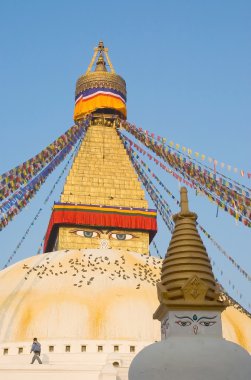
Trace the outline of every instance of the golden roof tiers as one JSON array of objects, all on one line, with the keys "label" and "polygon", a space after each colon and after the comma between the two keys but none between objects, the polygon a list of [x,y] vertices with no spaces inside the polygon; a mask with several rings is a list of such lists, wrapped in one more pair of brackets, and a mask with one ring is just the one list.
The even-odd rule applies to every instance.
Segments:
[{"label": "golden roof tiers", "polygon": [[[142,185],[137,176],[115,127],[111,121],[104,118],[93,117],[82,143],[67,177],[59,202],[54,205],[45,239],[44,250],[47,252],[55,250],[68,249],[98,248],[106,241],[110,248],[129,249],[135,252],[149,254],[149,243],[155,235],[157,227],[156,211],[149,208]],[[122,234],[119,238],[124,240],[114,240],[113,236]]]},{"label": "golden roof tiers", "polygon": [[[115,73],[113,66],[108,55],[108,49],[104,47],[103,41],[100,41],[98,47],[94,49],[94,54],[90,64],[85,74],[78,79],[76,85],[74,120],[77,121],[82,119],[86,114],[96,112],[94,113],[99,113],[112,115],[116,115],[124,119],[126,118],[126,84],[123,78]],[[96,60],[96,67],[94,71],[91,70]],[[110,71],[107,70],[105,59],[106,58]]]},{"label": "golden roof tiers", "polygon": [[196,223],[197,215],[189,210],[188,206],[187,191],[185,187],[181,187],[181,210],[178,214],[174,215],[175,228],[162,267],[161,280],[158,284],[158,297],[160,302],[160,306],[154,314],[154,318],[160,319],[167,310],[187,309],[206,310],[223,310],[226,306],[219,298],[216,282],[213,274],[211,264],[204,245],[197,230]]}]

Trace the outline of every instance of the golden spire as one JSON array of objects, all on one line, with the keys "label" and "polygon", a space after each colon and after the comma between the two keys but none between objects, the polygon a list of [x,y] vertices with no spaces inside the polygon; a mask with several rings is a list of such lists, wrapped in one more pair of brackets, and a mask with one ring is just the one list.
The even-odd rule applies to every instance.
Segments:
[{"label": "golden spire", "polygon": [[180,200],[181,214],[183,215],[187,213],[189,213],[188,202],[187,191],[185,187],[182,187],[181,190],[181,202]]},{"label": "golden spire", "polygon": [[[103,59],[103,61],[105,65],[103,53],[105,54],[110,70],[111,73],[115,74],[115,71],[112,64],[108,54],[108,48],[105,48],[104,45],[103,41],[100,41],[98,45],[98,47],[94,48],[94,54],[92,58],[91,62],[87,69],[86,74],[90,73],[96,59],[98,53],[99,53],[99,57],[97,61],[98,64],[98,62],[100,63]],[[96,70],[94,71],[98,71],[100,70]],[[108,70],[103,70],[106,71]]]},{"label": "golden spire", "polygon": [[161,280],[157,286],[160,305],[154,315],[154,319],[160,319],[167,310],[188,309],[209,309],[213,310],[226,308],[224,303],[219,300],[219,295],[209,258],[204,245],[197,230],[196,224],[197,214],[189,211],[187,193],[187,189],[184,187],[181,188],[181,202],[180,200],[181,211],[173,217],[175,224],[175,228],[162,267]]}]

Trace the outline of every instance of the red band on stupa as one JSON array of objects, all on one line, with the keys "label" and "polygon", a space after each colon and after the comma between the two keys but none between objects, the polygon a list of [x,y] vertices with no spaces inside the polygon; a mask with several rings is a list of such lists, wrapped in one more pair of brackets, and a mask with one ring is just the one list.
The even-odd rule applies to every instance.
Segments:
[{"label": "red band on stupa", "polygon": [[107,227],[120,228],[132,230],[137,230],[149,232],[151,242],[157,231],[157,226],[156,211],[153,210],[130,208],[100,206],[84,205],[64,204],[55,204],[49,223],[44,244],[44,252],[50,252],[53,248],[58,231],[59,226],[88,226]]}]

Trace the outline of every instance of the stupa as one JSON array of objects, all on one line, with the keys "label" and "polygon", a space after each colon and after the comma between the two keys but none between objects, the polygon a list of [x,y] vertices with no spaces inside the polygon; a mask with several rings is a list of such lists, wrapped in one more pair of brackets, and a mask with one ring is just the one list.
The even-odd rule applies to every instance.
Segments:
[{"label": "stupa", "polygon": [[216,379],[221,380],[249,380],[251,375],[251,359],[249,354],[241,347],[222,338],[222,332],[221,313],[227,306],[220,298],[208,256],[196,227],[197,214],[189,211],[187,195],[187,190],[183,187],[181,191],[181,211],[174,216],[175,227],[171,241],[162,267],[161,280],[157,285],[160,304],[153,317],[161,322],[161,329],[162,341],[151,345],[145,348],[134,358],[129,371],[129,380],[202,380]]},{"label": "stupa", "polygon": [[[59,202],[54,204],[46,235],[43,255],[30,256],[0,272],[0,376],[7,380],[36,379],[61,379],[109,380],[128,380],[128,368],[135,355],[146,346],[160,339],[159,321],[153,320],[152,315],[157,306],[156,284],[160,277],[162,260],[149,255],[149,245],[157,230],[156,210],[150,209],[141,184],[119,136],[120,120],[126,118],[126,84],[122,77],[116,74],[109,58],[107,48],[100,42],[86,73],[77,80],[74,120],[79,124],[87,115],[92,120],[68,175]],[[251,322],[247,317],[232,307],[223,312],[223,333],[225,337],[242,345],[251,351]],[[30,349],[33,337],[37,337],[42,346],[42,365],[30,365]]]}]

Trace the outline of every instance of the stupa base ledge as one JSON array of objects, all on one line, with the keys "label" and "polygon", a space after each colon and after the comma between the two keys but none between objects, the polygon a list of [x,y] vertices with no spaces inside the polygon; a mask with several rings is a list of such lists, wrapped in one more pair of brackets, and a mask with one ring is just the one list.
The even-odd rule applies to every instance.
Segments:
[{"label": "stupa base ledge", "polygon": [[35,378],[38,380],[59,380],[79,380],[117,380],[118,378],[122,380],[128,380],[128,367],[117,367],[110,363],[104,365],[100,365],[76,364],[67,365],[67,363],[63,364],[49,363],[51,364],[26,364],[0,365],[0,378],[7,380],[31,380]]}]

